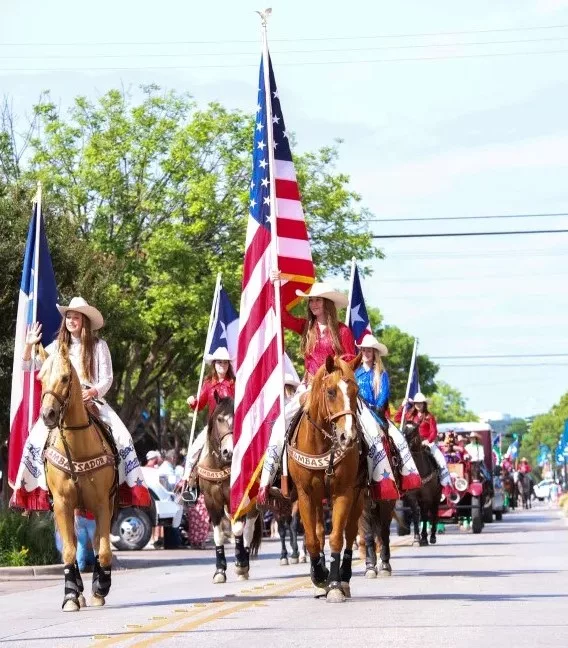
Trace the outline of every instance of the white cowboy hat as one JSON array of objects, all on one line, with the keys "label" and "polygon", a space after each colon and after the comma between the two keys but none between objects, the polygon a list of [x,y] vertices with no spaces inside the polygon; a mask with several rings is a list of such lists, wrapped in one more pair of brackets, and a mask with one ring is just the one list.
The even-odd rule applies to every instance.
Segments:
[{"label": "white cowboy hat", "polygon": [[348,297],[344,294],[338,291],[334,290],[330,284],[325,282],[315,282],[311,287],[309,293],[305,293],[300,290],[296,290],[296,295],[302,298],[310,298],[319,297],[328,299],[334,302],[339,307],[347,307],[348,303]]},{"label": "white cowboy hat", "polygon": [[481,435],[477,432],[474,431],[470,433],[469,438],[472,439],[476,438],[480,440],[482,440],[482,439]]},{"label": "white cowboy hat", "polygon": [[378,350],[380,356],[388,356],[388,348],[383,344],[378,341],[374,336],[370,334],[366,334],[360,344],[355,345],[361,348],[372,348]]},{"label": "white cowboy hat", "polygon": [[149,461],[153,459],[156,459],[161,457],[161,453],[156,450],[151,450],[146,453],[146,460]]},{"label": "white cowboy hat", "polygon": [[103,327],[104,323],[104,319],[99,310],[89,304],[81,297],[73,297],[68,306],[55,305],[63,317],[69,310],[81,313],[88,318],[91,326],[91,330],[95,331]]},{"label": "white cowboy hat", "polygon": [[207,362],[211,364],[217,360],[222,360],[233,361],[229,354],[227,347],[218,347],[212,354],[208,354],[206,358]]},{"label": "white cowboy hat", "polygon": [[427,398],[425,397],[423,393],[419,392],[413,397],[415,398],[412,399],[414,403],[425,403],[427,402]]},{"label": "white cowboy hat", "polygon": [[296,388],[300,385],[300,381],[295,378],[292,374],[288,373],[285,374],[284,384]]}]

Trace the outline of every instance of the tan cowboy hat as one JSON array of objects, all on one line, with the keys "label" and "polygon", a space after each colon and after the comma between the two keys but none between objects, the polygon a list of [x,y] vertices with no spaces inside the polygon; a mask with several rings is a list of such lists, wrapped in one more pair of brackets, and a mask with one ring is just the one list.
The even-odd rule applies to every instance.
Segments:
[{"label": "tan cowboy hat", "polygon": [[344,294],[335,290],[328,282],[315,282],[311,287],[309,293],[305,293],[299,290],[296,290],[296,295],[302,298],[310,298],[319,297],[331,300],[339,307],[347,307],[348,303],[348,297]]},{"label": "tan cowboy hat", "polygon": [[478,440],[482,440],[482,439],[481,435],[477,432],[476,433],[475,431],[470,433],[470,439],[477,438]]},{"label": "tan cowboy hat", "polygon": [[388,348],[383,344],[378,341],[374,336],[370,334],[366,334],[360,344],[355,345],[361,348],[372,348],[378,350],[380,356],[388,356]]},{"label": "tan cowboy hat", "polygon": [[210,364],[217,360],[226,360],[230,362],[233,361],[229,354],[227,347],[219,347],[211,354],[207,354],[206,361]]},{"label": "tan cowboy hat", "polygon": [[300,381],[295,378],[291,373],[286,373],[285,375],[284,384],[296,388],[300,385]]},{"label": "tan cowboy hat", "polygon": [[67,311],[73,311],[81,313],[88,318],[91,326],[91,330],[95,331],[103,327],[104,323],[104,319],[99,310],[89,304],[81,297],[73,297],[68,306],[63,306],[56,304],[58,310],[64,317]]},{"label": "tan cowboy hat", "polygon": [[423,393],[419,392],[418,391],[412,400],[415,403],[425,403],[427,402],[427,398],[425,397]]}]

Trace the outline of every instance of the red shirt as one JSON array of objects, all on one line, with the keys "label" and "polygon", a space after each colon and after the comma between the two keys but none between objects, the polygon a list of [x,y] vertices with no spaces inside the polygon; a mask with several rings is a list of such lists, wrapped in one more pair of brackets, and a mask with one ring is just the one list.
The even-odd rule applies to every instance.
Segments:
[{"label": "red shirt", "polygon": [[[437,425],[435,417],[428,411],[425,415],[413,409],[409,409],[405,415],[405,422],[410,422],[416,424],[419,429],[420,437],[430,443],[436,441],[437,437]],[[402,419],[402,405],[396,413],[394,419],[395,423],[400,423]]]},{"label": "red shirt", "polygon": [[521,462],[519,466],[519,472],[526,474],[530,473],[532,470],[530,464]]},{"label": "red shirt", "polygon": [[215,393],[219,399],[230,397],[234,399],[235,395],[235,385],[234,380],[225,379],[219,380],[215,378],[207,378],[204,382],[197,402],[192,406],[193,410],[197,406],[198,411],[202,409],[207,405],[208,407],[208,417],[211,416],[217,404]]},{"label": "red shirt", "polygon": [[[339,355],[344,361],[349,362],[356,356],[355,344],[352,332],[344,323],[338,323],[338,330],[342,353],[338,354],[334,347],[330,331],[328,326],[322,333],[319,326],[315,323],[317,338],[313,350],[305,355],[305,371],[313,377],[318,370],[324,364],[328,355],[334,356]],[[282,315],[282,323],[285,328],[292,330],[301,335],[304,331],[306,326],[307,320],[303,318],[298,318],[292,315],[283,308]]]}]

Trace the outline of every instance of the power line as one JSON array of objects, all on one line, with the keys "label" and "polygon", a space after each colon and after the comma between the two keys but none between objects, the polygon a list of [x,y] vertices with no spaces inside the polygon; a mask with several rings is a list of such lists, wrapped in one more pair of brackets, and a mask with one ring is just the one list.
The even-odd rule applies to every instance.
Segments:
[{"label": "power line", "polygon": [[[560,29],[568,28],[568,23],[558,25],[534,26],[511,28],[503,28],[476,30],[451,31],[396,34],[363,35],[347,36],[337,36],[290,38],[273,38],[270,42],[298,42],[340,40],[357,40],[422,37],[477,34],[515,32]],[[110,45],[114,46],[125,45],[178,45],[197,44],[258,43],[258,39],[253,40],[217,40],[195,41],[143,41],[89,42],[47,43],[16,42],[4,43],[0,46],[20,46],[24,47],[37,46],[101,46]]]},{"label": "power line", "polygon": [[478,236],[516,235],[525,234],[537,234],[560,233],[568,233],[568,229],[558,229],[554,230],[533,230],[509,231],[487,232],[466,232],[444,233],[409,234],[385,235],[379,235],[373,234],[370,238],[377,239],[396,239],[419,238],[461,237]]},{"label": "power line", "polygon": [[440,363],[440,367],[449,368],[455,367],[457,368],[480,367],[490,367],[517,368],[524,367],[528,368],[537,367],[564,367],[568,366],[568,363],[510,363],[506,364],[492,363],[479,363],[457,364],[450,364]]},{"label": "power line", "polygon": [[518,358],[534,358],[557,357],[568,357],[568,353],[542,353],[538,354],[512,354],[490,355],[458,355],[436,356],[428,356],[433,360],[462,359],[495,359]]},{"label": "power line", "polygon": [[568,212],[556,212],[552,213],[520,214],[498,214],[492,215],[470,216],[444,217],[403,218],[369,219],[365,222],[376,222],[380,223],[393,222],[420,222],[443,221],[475,220],[494,219],[527,218],[563,217],[568,216]]},{"label": "power line", "polygon": [[[568,36],[531,39],[522,39],[498,41],[483,41],[461,42],[394,45],[375,47],[341,48],[298,50],[272,50],[270,54],[310,54],[356,52],[369,51],[382,51],[406,49],[415,49],[453,47],[464,47],[494,45],[519,44],[558,41],[568,41]],[[167,52],[149,53],[87,54],[73,55],[73,59],[146,58],[179,58],[213,56],[258,56],[258,51],[236,52],[199,52],[177,53]],[[55,60],[68,58],[69,54],[63,54],[45,55],[41,54],[24,56],[16,55],[1,55],[0,59],[9,60],[13,59],[26,60],[41,58]]]},{"label": "power line", "polygon": [[502,273],[498,274],[478,274],[466,276],[437,277],[423,278],[416,278],[380,279],[380,284],[405,284],[428,283],[450,281],[477,281],[485,279],[513,279],[530,277],[531,278],[545,277],[568,276],[568,273],[563,272],[555,273],[546,272],[542,273],[533,273],[513,274]]},{"label": "power line", "polygon": [[[319,61],[278,62],[279,67],[286,66],[308,66],[368,64],[381,63],[416,62],[423,61],[429,62],[434,61],[515,56],[543,55],[552,54],[568,54],[568,49],[560,50],[540,50],[477,54],[442,56],[396,58]],[[31,67],[25,68],[0,68],[0,73],[5,72],[76,72],[99,71],[129,71],[133,72],[145,70],[173,70],[196,69],[224,69],[257,68],[259,63],[241,64],[209,64],[203,65],[199,64],[189,65],[120,67],[102,66],[97,66],[66,68],[56,68],[52,67],[44,68]]]},{"label": "power line", "polygon": [[440,252],[424,252],[420,251],[410,252],[394,252],[389,254],[384,258],[387,260],[394,258],[430,259],[443,260],[453,260],[457,258],[461,260],[467,258],[503,258],[520,256],[524,257],[528,256],[533,260],[536,258],[543,258],[568,255],[568,249],[550,249],[543,248],[539,249],[527,249],[487,250],[483,252],[472,253],[456,251],[450,251],[444,252],[442,257]]}]

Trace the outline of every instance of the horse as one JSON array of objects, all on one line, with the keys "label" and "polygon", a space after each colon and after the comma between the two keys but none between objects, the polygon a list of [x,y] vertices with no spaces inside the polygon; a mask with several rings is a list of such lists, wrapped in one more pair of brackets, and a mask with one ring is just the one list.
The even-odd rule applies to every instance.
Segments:
[{"label": "horse", "polygon": [[507,496],[508,504],[511,510],[515,510],[517,503],[517,497],[518,497],[516,484],[513,477],[509,471],[505,471],[502,478],[504,490]]},{"label": "horse", "polygon": [[533,488],[532,480],[530,474],[526,473],[521,473],[519,470],[518,475],[517,485],[523,508],[528,509],[532,508],[531,496],[532,494],[532,486]]},{"label": "horse", "polygon": [[[429,520],[431,524],[430,544],[435,544],[438,518],[438,512],[442,491],[437,465],[429,449],[423,446],[418,427],[411,423],[406,423],[403,430],[415,463],[422,480],[422,485],[420,490],[406,494],[406,498],[412,510],[412,514],[414,530],[414,542],[422,546],[428,546],[427,525]],[[422,529],[420,534],[419,525],[420,518],[422,522]]]},{"label": "horse", "polygon": [[64,597],[62,607],[64,611],[77,611],[86,605],[82,579],[76,560],[75,509],[87,510],[94,514],[96,522],[95,547],[96,558],[93,573],[91,606],[102,607],[111,587],[111,572],[112,554],[109,535],[117,504],[118,472],[118,456],[111,432],[88,411],[83,401],[79,378],[70,360],[67,345],[61,345],[59,350],[46,359],[39,373],[42,389],[40,415],[49,432],[44,454],[46,481],[52,499],[56,524],[63,544],[62,555],[64,566]]},{"label": "horse", "polygon": [[[390,526],[395,512],[396,500],[388,500],[374,501],[367,496],[359,523],[359,535],[365,550],[365,577],[371,579],[381,576],[392,576],[392,569],[390,563]],[[379,542],[380,564],[377,568],[376,538]]]},{"label": "horse", "polygon": [[[225,556],[224,543],[225,536],[222,524],[230,504],[230,480],[233,443],[234,402],[232,398],[219,399],[208,423],[206,444],[197,468],[198,482],[213,528],[216,556],[216,567],[212,583],[221,584],[226,582],[227,561]],[[232,531],[235,538],[235,564],[238,580],[245,580],[249,579],[250,557],[257,555],[262,539],[262,520],[257,510],[252,511],[232,523]]]},{"label": "horse", "polygon": [[[291,494],[291,511],[276,511],[274,513],[277,524],[278,532],[281,542],[280,566],[286,566],[291,564],[306,563],[306,559],[305,540],[302,549],[298,543],[299,525],[300,521],[299,516],[299,506],[295,487]],[[288,531],[290,537],[291,553],[289,555],[286,543],[286,535]]]},{"label": "horse", "polygon": [[[300,514],[311,564],[311,579],[316,588],[325,590],[326,599],[331,602],[342,602],[351,595],[350,586],[352,571],[352,552],[363,503],[363,493],[366,483],[366,458],[360,453],[360,436],[357,424],[357,401],[358,387],[351,366],[339,358],[328,356],[324,364],[316,373],[301,414],[300,419],[287,444],[290,477],[297,488]],[[330,536],[331,559],[330,570],[326,568],[324,551],[325,535],[323,502],[324,498],[332,505],[332,528]],[[346,547],[341,560],[344,543]]]}]

